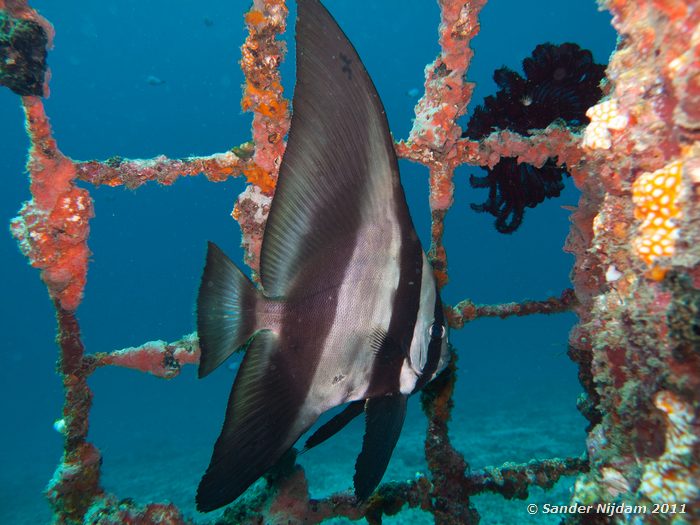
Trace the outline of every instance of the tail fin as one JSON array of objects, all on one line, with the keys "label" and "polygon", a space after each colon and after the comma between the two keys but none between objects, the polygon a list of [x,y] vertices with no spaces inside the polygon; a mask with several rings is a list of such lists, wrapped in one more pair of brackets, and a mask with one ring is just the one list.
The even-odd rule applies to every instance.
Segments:
[{"label": "tail fin", "polygon": [[256,324],[256,312],[258,303],[263,300],[262,294],[256,290],[253,284],[235,265],[216,244],[209,241],[206,262],[197,299],[197,328],[201,354],[198,372],[200,378],[204,377],[214,370],[236,350],[247,344],[258,328]]}]

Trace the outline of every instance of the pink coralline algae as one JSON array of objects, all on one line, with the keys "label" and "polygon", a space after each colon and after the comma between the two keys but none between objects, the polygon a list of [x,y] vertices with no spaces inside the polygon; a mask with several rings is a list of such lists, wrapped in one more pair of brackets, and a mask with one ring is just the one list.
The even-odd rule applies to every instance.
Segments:
[{"label": "pink coralline algae", "polygon": [[27,128],[32,144],[29,155],[29,169],[31,176],[32,200],[24,204],[19,216],[11,222],[12,233],[19,241],[21,250],[29,259],[32,265],[42,270],[42,278],[46,284],[51,297],[59,301],[65,310],[75,310],[81,301],[87,275],[89,222],[93,215],[92,200],[88,192],[75,186],[76,171],[74,163],[58,151],[41,100],[34,97],[25,97],[25,108]]},{"label": "pink coralline algae", "polygon": [[161,341],[151,341],[137,347],[126,348],[108,353],[96,353],[94,359],[93,366],[115,366],[133,369],[148,373],[161,378],[170,379],[179,374],[181,367],[186,364],[198,364],[200,354],[197,335],[193,333],[176,342],[168,343]]}]

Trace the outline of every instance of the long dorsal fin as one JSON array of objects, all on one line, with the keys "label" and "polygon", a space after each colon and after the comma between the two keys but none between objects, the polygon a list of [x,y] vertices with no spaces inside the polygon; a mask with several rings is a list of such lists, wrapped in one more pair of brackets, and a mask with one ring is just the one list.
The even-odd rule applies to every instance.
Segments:
[{"label": "long dorsal fin", "polygon": [[[261,252],[261,279],[267,297],[285,297],[295,285],[305,293],[314,293],[314,286],[335,284],[332,265],[322,264],[339,245],[354,245],[356,235],[363,224],[372,224],[381,229],[393,215],[403,224],[413,228],[399,178],[396,158],[384,109],[374,86],[354,48],[332,17],[318,0],[299,0],[296,39],[297,78],[293,101],[293,112],[287,147],[281,165],[276,192],[268,219]],[[295,279],[310,272],[304,265],[313,260],[314,277],[301,285]],[[386,234],[387,246],[392,236]]]}]

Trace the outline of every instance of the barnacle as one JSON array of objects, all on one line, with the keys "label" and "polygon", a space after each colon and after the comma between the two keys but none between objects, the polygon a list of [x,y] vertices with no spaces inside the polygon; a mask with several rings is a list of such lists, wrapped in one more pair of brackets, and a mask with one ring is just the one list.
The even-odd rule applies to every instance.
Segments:
[{"label": "barnacle", "polygon": [[[477,140],[484,138],[494,131],[507,129],[528,136],[531,130],[545,128],[557,119],[571,126],[581,126],[585,121],[585,111],[598,100],[602,93],[599,86],[604,74],[604,66],[594,63],[590,52],[572,43],[557,45],[546,43],[537,46],[530,57],[522,61],[525,77],[505,67],[495,70],[494,79],[500,90],[494,95],[486,97],[484,104],[476,108],[462,136]],[[559,196],[563,186],[563,178],[567,173],[565,167],[558,167],[552,158],[539,168],[524,163],[518,164],[515,158],[504,158],[483,177],[471,177],[470,182],[474,188],[489,188],[489,196],[483,204],[471,206],[477,211],[487,212],[496,217],[496,229],[502,233],[512,233],[521,225],[526,207],[535,207],[546,199]]]}]

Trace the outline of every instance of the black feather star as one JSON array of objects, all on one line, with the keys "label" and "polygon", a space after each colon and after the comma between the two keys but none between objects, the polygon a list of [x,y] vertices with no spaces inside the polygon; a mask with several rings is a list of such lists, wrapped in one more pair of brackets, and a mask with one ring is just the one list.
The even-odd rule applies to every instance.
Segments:
[{"label": "black feather star", "polygon": [[[525,77],[505,67],[496,70],[493,77],[500,90],[496,94],[486,97],[483,104],[476,108],[462,136],[479,140],[498,130],[508,130],[528,136],[532,130],[545,128],[557,119],[572,127],[582,126],[585,122],[585,111],[602,97],[600,83],[604,76],[605,66],[594,63],[591,52],[571,43],[556,45],[545,43],[537,46],[530,57],[522,61]],[[482,177],[471,176],[470,182],[473,188],[489,188],[489,196],[483,204],[471,204],[475,211],[489,213],[496,217],[496,229],[502,233],[512,233],[521,225],[526,207],[533,208],[548,198],[559,196],[564,186],[562,177],[569,176],[564,167],[558,167],[551,157],[540,169],[525,163],[518,164],[515,158],[505,157]]]}]

